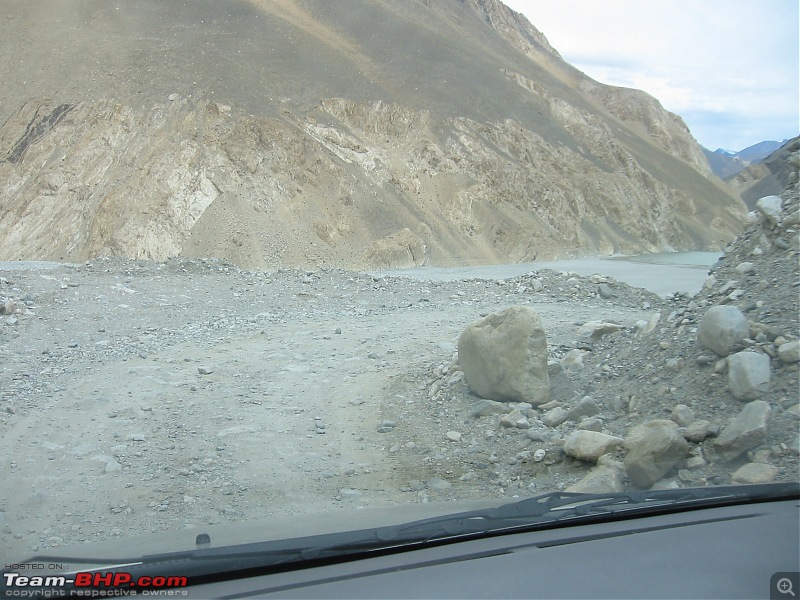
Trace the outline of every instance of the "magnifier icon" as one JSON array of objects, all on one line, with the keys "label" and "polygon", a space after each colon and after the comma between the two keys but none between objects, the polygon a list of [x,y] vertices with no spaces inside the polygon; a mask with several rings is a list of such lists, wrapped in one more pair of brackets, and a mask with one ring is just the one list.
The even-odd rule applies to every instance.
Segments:
[{"label": "magnifier icon", "polygon": [[792,581],[787,578],[782,578],[777,581],[776,586],[779,593],[784,594],[789,594],[793,597],[796,596],[792,589]]}]

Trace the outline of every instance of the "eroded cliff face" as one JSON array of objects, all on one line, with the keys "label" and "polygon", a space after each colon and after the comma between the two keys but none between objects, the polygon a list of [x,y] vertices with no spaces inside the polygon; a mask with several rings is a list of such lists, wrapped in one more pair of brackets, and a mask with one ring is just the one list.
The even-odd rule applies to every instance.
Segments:
[{"label": "eroded cliff face", "polygon": [[[40,6],[13,0],[0,27],[0,51],[14,59],[1,64],[0,114],[8,116],[0,131],[0,259],[84,260],[102,255],[160,260],[172,256],[215,256],[252,268],[330,264],[351,267],[508,262],[591,254],[719,248],[740,230],[744,205],[720,184],[709,179],[706,160],[683,122],[646,93],[600,85],[565,63],[535,26],[497,0],[352,0],[352,11],[335,11],[323,0],[233,0],[224,6],[209,0],[184,5],[136,0],[110,8],[98,0],[46,0]],[[38,44],[16,44],[19,26],[39,18],[63,64],[45,68]],[[35,91],[56,90],[48,100]]]},{"label": "eroded cliff face", "polygon": [[0,241],[0,251],[5,259],[83,260],[100,255],[160,260],[176,255],[213,255],[252,268],[285,265],[404,266],[546,259],[578,253],[633,252],[715,246],[735,233],[738,215],[734,204],[717,211],[707,228],[694,199],[651,176],[598,118],[553,97],[549,113],[579,143],[577,149],[552,144],[515,121],[480,123],[462,117],[435,123],[430,114],[384,103],[359,104],[343,99],[327,99],[303,117],[288,112],[281,118],[253,117],[228,106],[175,98],[144,113],[112,101],[60,106],[44,100],[31,101],[0,130]]}]

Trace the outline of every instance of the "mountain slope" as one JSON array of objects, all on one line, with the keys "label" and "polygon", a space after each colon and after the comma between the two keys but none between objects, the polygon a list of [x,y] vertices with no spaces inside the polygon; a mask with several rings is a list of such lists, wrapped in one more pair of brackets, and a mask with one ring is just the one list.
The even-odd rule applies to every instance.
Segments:
[{"label": "mountain slope", "polygon": [[784,140],[783,142],[771,141],[763,141],[736,152],[731,152],[721,149],[714,150],[713,152],[703,147],[703,151],[714,174],[723,179],[727,179],[736,175],[753,163],[759,163],[789,140]]},{"label": "mountain slope", "polygon": [[749,166],[734,176],[726,179],[727,183],[740,194],[748,209],[753,210],[758,200],[764,196],[780,194],[788,185],[795,183],[798,165],[790,161],[790,156],[800,148],[800,137],[788,141],[759,162]]},{"label": "mountain slope", "polygon": [[709,180],[707,162],[682,121],[645,93],[599,85],[568,65],[527,20],[495,0],[350,0],[347,12],[323,0],[194,0],[188,4],[153,0],[8,0],[0,27],[0,75],[5,83],[0,94],[0,257],[78,260],[103,254],[158,259],[173,255],[216,255],[250,267],[286,264],[396,265],[527,260],[579,254],[719,247],[739,230],[745,207],[720,184]]}]

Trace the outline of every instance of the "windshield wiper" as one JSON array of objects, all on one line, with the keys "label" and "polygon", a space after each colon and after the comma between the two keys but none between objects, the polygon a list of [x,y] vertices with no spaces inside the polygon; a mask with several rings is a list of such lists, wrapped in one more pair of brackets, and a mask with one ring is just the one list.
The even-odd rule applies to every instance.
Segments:
[{"label": "windshield wiper", "polygon": [[111,565],[107,558],[72,558],[61,556],[37,556],[31,561],[103,565],[102,570],[107,572],[118,566],[130,572],[141,570],[152,576],[161,565],[172,574],[176,572],[205,580],[214,574],[278,567],[282,570],[315,565],[321,562],[340,559],[356,559],[367,555],[419,548],[435,544],[583,523],[630,518],[711,507],[793,499],[800,499],[800,483],[781,484],[719,486],[700,488],[683,488],[667,490],[615,492],[600,494],[553,492],[488,509],[475,510],[414,521],[399,525],[213,548],[205,548],[118,559]]}]

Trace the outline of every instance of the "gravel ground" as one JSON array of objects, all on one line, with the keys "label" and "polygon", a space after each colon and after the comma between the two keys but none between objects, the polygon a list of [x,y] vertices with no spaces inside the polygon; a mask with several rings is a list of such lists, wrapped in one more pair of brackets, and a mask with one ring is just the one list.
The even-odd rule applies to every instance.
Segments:
[{"label": "gravel ground", "polygon": [[[246,272],[220,261],[177,259],[161,263],[107,260],[71,265],[38,264],[0,270],[0,504],[0,555],[17,557],[66,545],[190,527],[392,504],[537,494],[575,485],[596,466],[565,454],[564,442],[576,429],[593,429],[624,438],[633,425],[657,419],[708,422],[708,439],[693,442],[690,455],[655,486],[712,485],[737,481],[737,469],[750,462],[765,466],[774,481],[798,480],[798,364],[776,359],[778,343],[797,339],[798,250],[791,244],[792,219],[781,229],[754,223],[729,250],[706,287],[694,297],[679,292],[665,298],[605,276],[541,270],[509,278],[432,281],[330,269]],[[471,393],[457,362],[457,340],[466,326],[480,316],[514,305],[529,305],[539,313],[548,335],[552,401],[541,407],[484,401]],[[714,438],[743,408],[726,388],[724,364],[697,343],[696,325],[707,307],[724,302],[740,306],[751,322],[749,349],[772,356],[769,431],[765,441],[731,462],[714,462],[707,451]],[[580,326],[595,320],[616,324],[614,333],[586,337]],[[551,422],[554,410],[575,411],[565,422]],[[797,194],[786,197],[786,213],[796,214]],[[567,355],[582,359],[568,371],[560,365]],[[622,462],[626,451],[621,447],[608,458]],[[736,270],[743,261],[753,263],[743,276]]]}]

